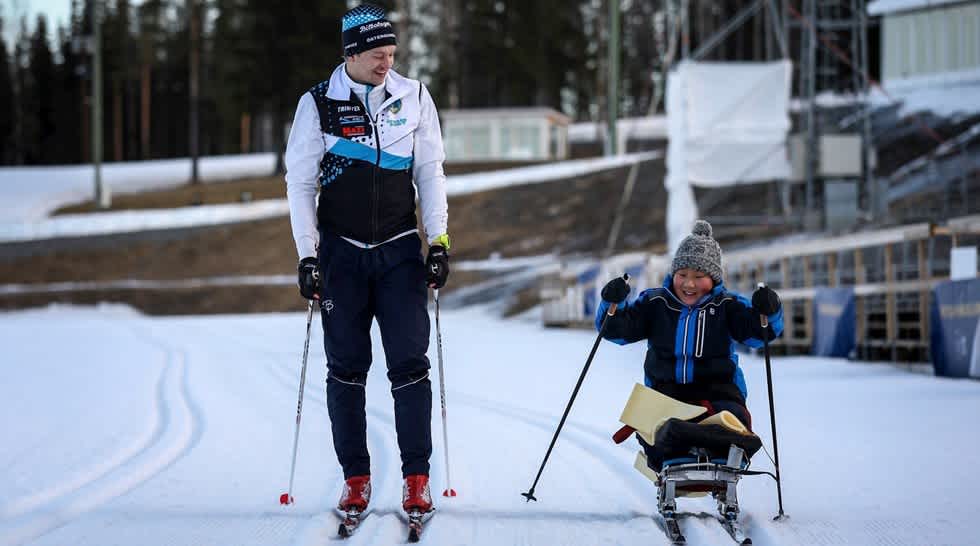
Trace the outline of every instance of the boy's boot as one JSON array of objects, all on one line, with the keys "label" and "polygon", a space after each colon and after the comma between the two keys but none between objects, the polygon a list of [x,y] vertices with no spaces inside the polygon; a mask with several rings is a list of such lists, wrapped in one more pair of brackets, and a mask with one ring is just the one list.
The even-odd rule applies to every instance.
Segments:
[{"label": "boy's boot", "polygon": [[405,477],[403,489],[403,508],[406,512],[410,512],[414,510],[424,513],[431,511],[433,507],[429,484],[429,476],[422,474],[416,474]]},{"label": "boy's boot", "polygon": [[655,446],[666,453],[681,452],[687,452],[691,447],[707,449],[715,457],[726,458],[730,444],[735,444],[745,450],[747,456],[751,457],[762,447],[761,439],[753,433],[739,433],[721,425],[713,424],[709,425],[699,424],[673,418],[666,421],[657,431],[655,437]]},{"label": "boy's boot", "polygon": [[370,500],[371,492],[370,475],[362,475],[360,476],[352,476],[346,480],[342,494],[338,503],[338,508],[342,511],[356,510],[362,512],[366,509]]}]

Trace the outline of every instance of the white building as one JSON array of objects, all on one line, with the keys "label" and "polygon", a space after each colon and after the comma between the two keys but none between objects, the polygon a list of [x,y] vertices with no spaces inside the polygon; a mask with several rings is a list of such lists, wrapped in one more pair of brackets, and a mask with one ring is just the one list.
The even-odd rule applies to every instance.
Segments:
[{"label": "white building", "polygon": [[549,108],[528,107],[524,108],[498,108],[445,110],[441,111],[443,135],[447,158],[450,162],[555,160],[568,158],[568,129],[570,118],[559,112]]},{"label": "white building", "polygon": [[906,101],[908,106],[924,106],[934,110],[980,112],[980,8],[980,0],[874,0],[868,4],[868,15],[881,16],[881,35],[882,85],[891,94]]}]

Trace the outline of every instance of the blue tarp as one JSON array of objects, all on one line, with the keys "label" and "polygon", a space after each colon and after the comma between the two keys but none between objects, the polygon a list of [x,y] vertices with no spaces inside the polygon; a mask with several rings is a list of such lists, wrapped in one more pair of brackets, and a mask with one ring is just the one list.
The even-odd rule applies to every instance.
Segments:
[{"label": "blue tarp", "polygon": [[842,357],[848,357],[855,346],[856,317],[854,292],[852,288],[817,288],[814,300],[814,319],[813,338],[811,351],[814,356]]},{"label": "blue tarp", "polygon": [[975,279],[942,282],[934,289],[931,314],[931,354],[936,375],[950,377],[980,377],[980,341],[977,334],[978,323],[980,318],[980,280]]}]

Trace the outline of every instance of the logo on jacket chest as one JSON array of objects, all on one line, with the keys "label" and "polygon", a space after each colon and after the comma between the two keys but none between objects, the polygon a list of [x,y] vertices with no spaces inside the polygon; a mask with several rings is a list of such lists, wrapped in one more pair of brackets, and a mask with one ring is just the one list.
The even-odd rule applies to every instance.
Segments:
[{"label": "logo on jacket chest", "polygon": [[327,111],[328,133],[348,139],[359,137],[368,137],[372,135],[372,127],[365,109],[358,101],[331,101]]},{"label": "logo on jacket chest", "polygon": [[369,134],[368,127],[362,124],[361,125],[343,126],[341,128],[341,134],[344,138],[348,138],[360,136],[366,136]]},{"label": "logo on jacket chest", "polygon": [[[401,111],[403,104],[401,99],[398,99],[392,103],[388,109],[389,116],[395,116]],[[407,118],[399,118],[387,117],[387,125],[391,127],[404,126],[407,122]]]}]

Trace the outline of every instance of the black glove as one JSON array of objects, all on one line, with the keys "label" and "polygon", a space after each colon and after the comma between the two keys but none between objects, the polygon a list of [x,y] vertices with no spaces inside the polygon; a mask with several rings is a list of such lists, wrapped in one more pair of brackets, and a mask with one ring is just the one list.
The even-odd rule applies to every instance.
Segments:
[{"label": "black glove", "polygon": [[776,292],[767,286],[761,286],[753,293],[752,300],[752,305],[755,310],[761,314],[768,316],[778,312],[781,307],[781,302],[779,297]]},{"label": "black glove", "polygon": [[310,300],[319,299],[320,295],[320,279],[318,263],[316,257],[307,257],[300,260],[298,267],[298,282],[300,293],[303,298]]},{"label": "black glove", "polygon": [[601,298],[606,302],[618,304],[625,300],[630,291],[630,287],[626,280],[621,277],[617,277],[608,282],[603,288],[601,292]]},{"label": "black glove", "polygon": [[450,271],[449,264],[449,255],[447,250],[441,245],[434,245],[429,247],[428,255],[426,261],[426,285],[431,288],[436,289],[442,288],[446,283]]}]

